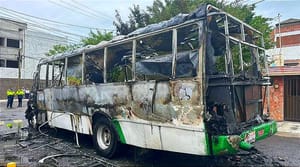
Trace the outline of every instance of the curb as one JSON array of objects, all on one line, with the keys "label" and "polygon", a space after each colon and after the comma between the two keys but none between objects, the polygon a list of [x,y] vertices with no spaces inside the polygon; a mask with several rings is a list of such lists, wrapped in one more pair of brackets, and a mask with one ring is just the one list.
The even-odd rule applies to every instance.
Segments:
[{"label": "curb", "polygon": [[275,135],[283,137],[289,137],[300,138],[300,133],[294,133],[288,132],[278,131]]}]

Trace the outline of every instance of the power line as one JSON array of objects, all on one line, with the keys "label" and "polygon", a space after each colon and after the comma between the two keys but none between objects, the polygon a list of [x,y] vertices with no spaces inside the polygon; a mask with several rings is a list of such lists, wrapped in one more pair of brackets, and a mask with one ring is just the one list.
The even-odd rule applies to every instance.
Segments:
[{"label": "power line", "polygon": [[[42,36],[40,36],[36,34],[30,34],[26,33],[26,36],[30,36],[35,37],[42,39],[45,39],[58,42],[65,43],[69,43],[69,42],[73,44],[77,44],[75,43],[78,42],[71,39],[67,39],[67,38],[54,35],[55,36],[58,38],[63,38],[66,40],[61,39],[57,39],[49,38]],[[1,28],[0,29],[1,31],[12,32],[17,32],[19,31],[5,29]],[[27,29],[32,30],[32,32],[38,32],[34,29],[30,28]],[[42,32],[40,33],[44,33],[46,32]],[[48,34],[50,33],[45,33]],[[51,35],[53,35],[52,33]]]},{"label": "power line", "polygon": [[42,36],[31,34],[27,34],[27,36],[36,37],[37,38],[44,39],[48,40],[62,43],[66,43],[77,44],[76,41],[69,39],[64,40],[66,41],[62,40],[56,39],[44,37]]},{"label": "power line", "polygon": [[[46,26],[44,26],[48,28],[43,28],[42,25],[41,25],[38,23],[33,23],[35,22],[29,19],[27,19],[21,16],[15,16],[11,14],[5,13],[2,11],[0,11],[1,14],[2,12],[2,16],[3,15],[9,18],[9,19],[20,20],[23,22],[25,21],[25,22],[33,27],[37,27],[41,29],[45,29],[49,31],[51,31],[52,27]],[[62,33],[64,32],[59,32]]]},{"label": "power line", "polygon": [[34,21],[27,18],[25,18],[22,16],[16,16],[6,13],[0,11],[0,13],[3,13],[1,14],[9,17],[12,18],[19,20],[17,19],[24,21],[24,20],[28,22],[30,24],[34,26],[39,28],[48,30],[49,31],[55,31],[63,34],[67,34],[73,36],[84,38],[86,38],[86,36],[83,36],[81,35],[68,32],[55,28],[45,25],[41,25],[38,23],[37,23]]},{"label": "power line", "polygon": [[[75,13],[76,13],[74,10],[74,8],[72,8],[68,6],[67,6],[64,4],[58,3],[54,1],[50,0],[48,0],[49,2],[61,7],[65,8]],[[91,15],[89,15],[84,12],[77,10],[76,9],[77,12],[86,16],[91,17]],[[95,17],[94,19],[96,19]]]},{"label": "power line", "polygon": [[[44,27],[42,26],[49,28],[47,29],[51,29],[55,31],[63,33],[74,36],[83,37],[87,37],[82,35],[81,35],[68,32],[52,27],[45,25],[41,26],[43,25],[39,25],[41,24],[33,20],[26,18],[22,16],[18,16],[23,19],[21,19],[21,20],[29,22],[30,24],[34,24],[36,26],[37,24],[37,27]],[[4,13],[0,11],[1,13],[7,16],[13,17],[13,18],[17,19],[19,18],[15,16],[11,16],[13,15],[11,14]]]},{"label": "power line", "polygon": [[258,1],[251,4],[252,5],[256,5],[264,1],[265,0],[260,0]]},{"label": "power line", "polygon": [[[91,10],[87,10],[83,8],[82,8],[81,4],[79,7],[78,4],[76,5],[67,1],[64,1],[60,0],[60,2],[66,5],[67,5],[72,8],[78,11],[86,13],[93,17],[103,19],[103,18],[110,21],[112,20],[105,17],[98,15],[98,13],[94,14],[96,13],[91,12]],[[89,8],[88,6],[87,8]]]},{"label": "power line", "polygon": [[9,9],[8,8],[0,7],[0,9],[2,9],[16,13],[22,15],[36,19],[43,21],[46,21],[51,23],[63,25],[68,26],[81,28],[88,29],[104,30],[108,30],[108,31],[112,29],[99,28],[95,27],[91,27],[79,25],[72,24],[68,23],[64,23],[57,21],[44,18],[34,16],[20,12]]},{"label": "power line", "polygon": [[73,0],[72,0],[73,2],[90,10],[91,11],[92,11],[98,15],[98,13],[99,13],[103,14],[98,16],[104,16],[111,19],[115,19],[109,15],[106,14],[100,11],[97,11],[82,3],[77,2],[79,1]]}]

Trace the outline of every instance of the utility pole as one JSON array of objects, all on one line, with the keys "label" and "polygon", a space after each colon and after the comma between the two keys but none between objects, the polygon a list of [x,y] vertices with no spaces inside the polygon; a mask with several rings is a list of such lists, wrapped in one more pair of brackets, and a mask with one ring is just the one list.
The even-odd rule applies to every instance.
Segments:
[{"label": "utility pole", "polygon": [[[19,42],[18,57],[18,78],[17,89],[20,89],[21,73],[22,61],[24,54],[25,34],[25,29],[20,28],[19,31]],[[21,51],[22,49],[22,53]]]},{"label": "utility pole", "polygon": [[19,90],[20,86],[21,72],[21,56],[20,49],[19,47],[18,54],[18,81],[17,90]]},{"label": "utility pole", "polygon": [[282,44],[281,31],[281,27],[280,18],[281,16],[279,12],[277,18],[278,16],[278,31],[279,45],[279,65],[282,66],[284,65],[282,54]]},{"label": "utility pole", "polygon": [[279,52],[280,56],[282,52],[281,48],[282,48],[281,33],[281,27],[280,18],[281,16],[279,12],[277,18],[278,16],[278,30],[279,44]]}]

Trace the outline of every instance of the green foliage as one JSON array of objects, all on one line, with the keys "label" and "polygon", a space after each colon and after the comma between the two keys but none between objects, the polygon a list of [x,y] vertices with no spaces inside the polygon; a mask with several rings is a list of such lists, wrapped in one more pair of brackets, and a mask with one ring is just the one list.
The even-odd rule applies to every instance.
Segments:
[{"label": "green foliage", "polygon": [[265,44],[265,48],[268,49],[272,47],[273,46],[273,42],[272,42],[270,34],[271,34],[272,29],[270,25],[267,23],[272,20],[270,19],[272,18],[265,18],[261,16],[254,16],[250,23],[249,24],[258,30],[263,33],[264,40]]},{"label": "green foliage", "polygon": [[199,5],[206,3],[209,3],[217,7],[223,8],[224,5],[225,7],[225,1],[211,0],[162,0],[155,0],[152,6],[147,6],[147,11],[151,17],[150,20],[151,23],[156,23],[161,21],[170,19],[170,18],[175,16],[180,13],[189,13],[193,11],[199,7]]},{"label": "green foliage", "polygon": [[149,24],[149,20],[150,16],[146,13],[140,9],[139,5],[133,5],[133,8],[130,8],[130,12],[131,12],[128,17],[129,21],[124,22],[121,17],[119,12],[116,9],[116,16],[115,14],[116,19],[113,23],[116,28],[118,36],[119,35],[126,35],[135,30],[139,28],[144,27]]},{"label": "green foliage", "polygon": [[95,45],[101,42],[102,41],[107,41],[111,40],[113,36],[112,33],[112,32],[105,33],[101,33],[101,32],[97,30],[96,32],[90,31],[89,35],[90,36],[81,40],[83,46],[90,45]]},{"label": "green foliage", "polygon": [[72,85],[79,86],[81,83],[81,78],[77,78],[73,76],[69,76],[68,79],[68,85]]},{"label": "green foliage", "polygon": [[50,56],[52,56],[57,54],[66,52],[71,51],[80,47],[88,45],[95,45],[101,42],[102,41],[107,41],[111,40],[113,36],[112,32],[104,33],[99,32],[101,31],[95,31],[97,32],[90,31],[89,35],[87,38],[83,38],[80,43],[71,45],[64,45],[58,44],[60,45],[54,45],[52,49],[50,49],[48,53],[45,55]]},{"label": "green foliage", "polygon": [[60,45],[54,45],[52,49],[51,48],[47,54],[46,52],[46,56],[52,56],[57,54],[66,52],[72,50],[73,50],[79,47],[78,45],[64,45],[58,44]]},{"label": "green foliage", "polygon": [[110,74],[109,80],[110,78],[109,82],[123,82],[125,81],[125,77],[124,68],[121,66],[117,66],[115,67],[111,70],[109,76]]},{"label": "green foliage", "polygon": [[249,5],[243,2],[245,0],[236,0],[232,1],[226,0],[154,0],[153,4],[147,7],[146,11],[141,11],[139,7],[135,5],[130,9],[129,22],[123,22],[118,11],[116,11],[116,21],[113,23],[116,27],[118,34],[122,35],[126,35],[131,32],[138,28],[143,27],[149,24],[156,23],[169,19],[175,16],[180,13],[189,13],[193,11],[198,8],[200,4],[208,3],[213,5],[227,12],[255,28],[264,33],[265,47],[269,49],[272,45],[270,38],[271,27],[267,22],[271,20],[269,18],[265,18],[261,16],[255,16],[254,10],[256,5]]}]

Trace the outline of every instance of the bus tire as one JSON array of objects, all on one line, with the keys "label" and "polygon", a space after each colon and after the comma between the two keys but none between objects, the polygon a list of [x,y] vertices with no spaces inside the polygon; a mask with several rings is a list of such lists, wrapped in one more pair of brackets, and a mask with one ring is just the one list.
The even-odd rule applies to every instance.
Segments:
[{"label": "bus tire", "polygon": [[102,117],[97,119],[96,120],[93,127],[93,141],[94,147],[95,147],[98,154],[102,156],[107,158],[111,158],[115,156],[116,155],[119,144],[118,140],[118,136],[116,131],[111,121],[107,119]]}]

